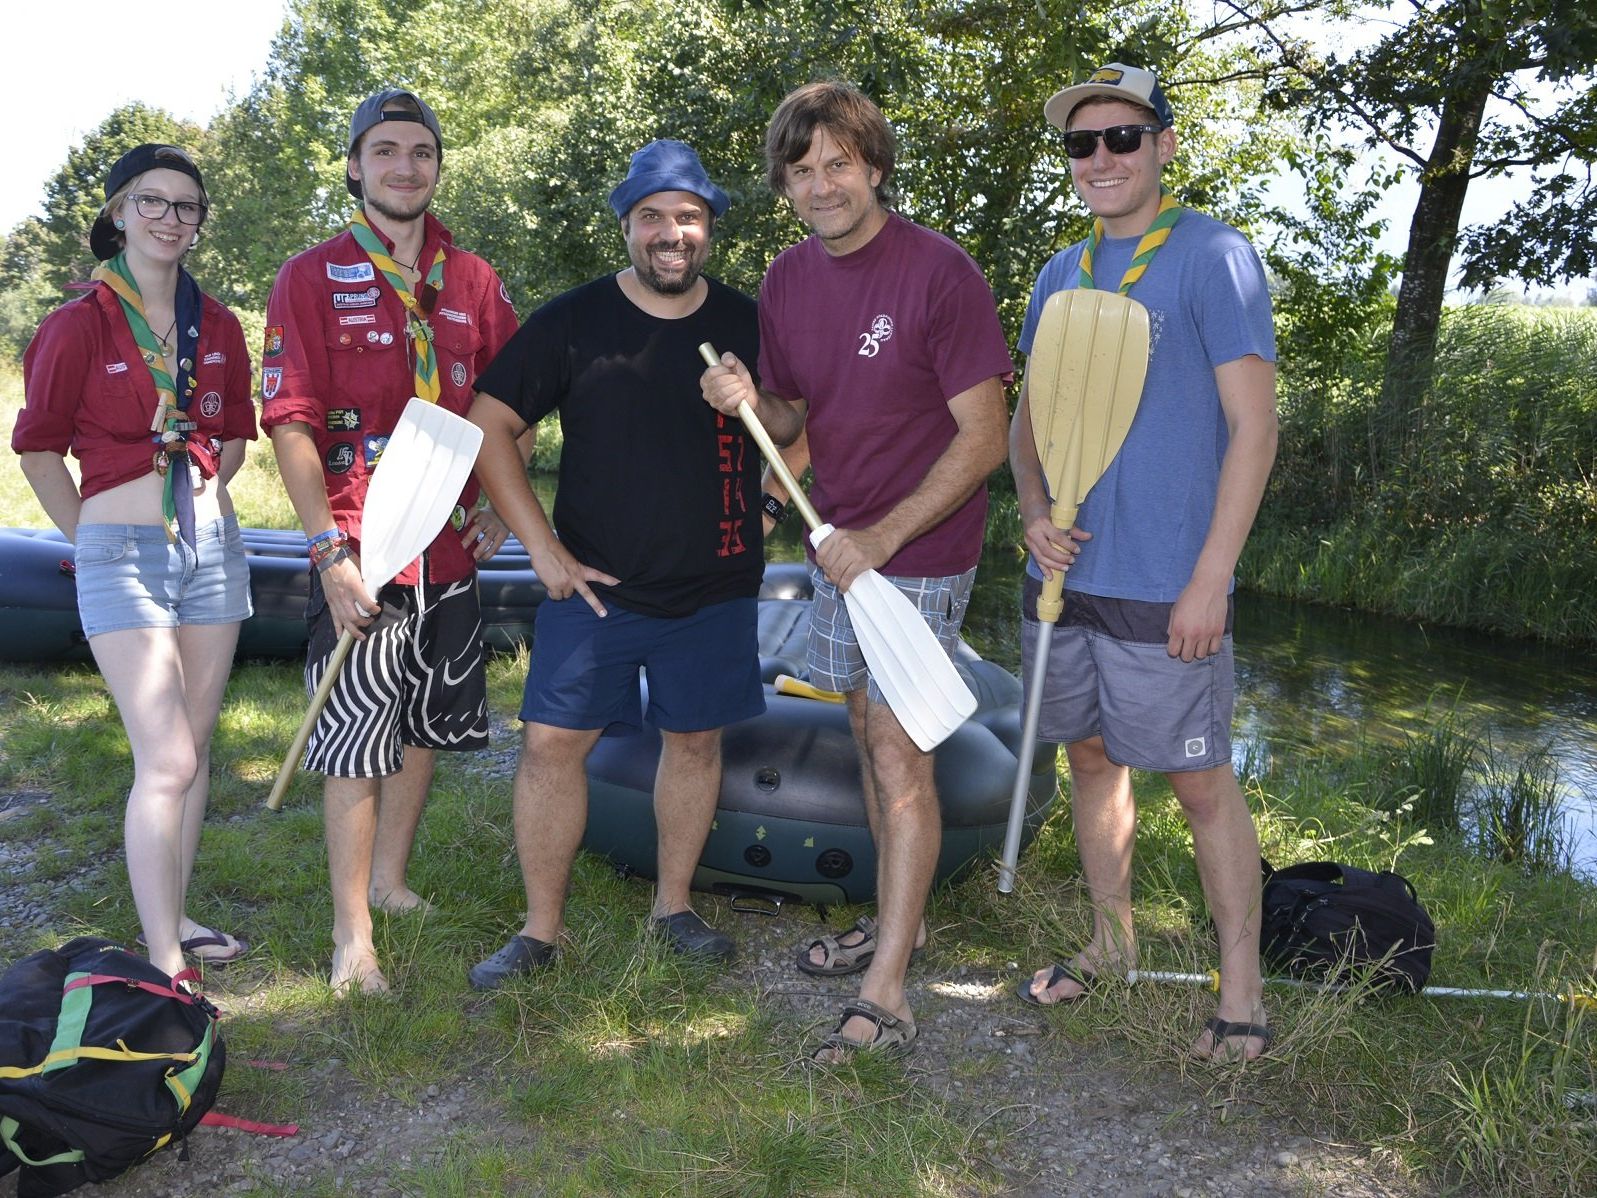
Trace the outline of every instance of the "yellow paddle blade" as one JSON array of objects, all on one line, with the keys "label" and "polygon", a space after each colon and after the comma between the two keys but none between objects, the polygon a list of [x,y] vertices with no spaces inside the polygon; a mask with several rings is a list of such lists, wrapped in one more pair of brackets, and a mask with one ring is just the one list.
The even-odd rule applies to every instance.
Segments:
[{"label": "yellow paddle blade", "polygon": [[1032,429],[1059,527],[1069,527],[1078,506],[1113,460],[1124,441],[1139,405],[1148,363],[1150,341],[1148,311],[1134,299],[1113,292],[1075,289],[1057,292],[1046,301],[1033,342],[1026,375]]}]

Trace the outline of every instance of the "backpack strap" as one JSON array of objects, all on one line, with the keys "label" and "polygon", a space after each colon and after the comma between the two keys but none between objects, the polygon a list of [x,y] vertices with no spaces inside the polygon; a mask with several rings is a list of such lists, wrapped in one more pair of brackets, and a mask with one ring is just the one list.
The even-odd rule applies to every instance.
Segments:
[{"label": "backpack strap", "polygon": [[85,1158],[85,1153],[81,1150],[73,1149],[45,1158],[36,1160],[27,1156],[17,1143],[15,1137],[20,1128],[19,1121],[10,1117],[0,1117],[0,1142],[22,1163],[36,1168],[64,1164],[81,1163]]}]

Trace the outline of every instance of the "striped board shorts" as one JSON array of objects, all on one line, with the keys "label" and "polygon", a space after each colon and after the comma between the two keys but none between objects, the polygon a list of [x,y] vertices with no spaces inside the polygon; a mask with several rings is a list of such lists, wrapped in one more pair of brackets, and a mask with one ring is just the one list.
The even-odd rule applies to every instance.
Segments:
[{"label": "striped board shorts", "polygon": [[[308,742],[303,768],[337,778],[388,777],[402,769],[404,745],[450,751],[479,750],[488,744],[485,662],[475,576],[451,583],[385,587],[377,594],[385,613],[367,629],[365,641],[356,640]],[[305,673],[307,692],[314,694],[338,638],[314,573],[310,607],[311,634]]]}]

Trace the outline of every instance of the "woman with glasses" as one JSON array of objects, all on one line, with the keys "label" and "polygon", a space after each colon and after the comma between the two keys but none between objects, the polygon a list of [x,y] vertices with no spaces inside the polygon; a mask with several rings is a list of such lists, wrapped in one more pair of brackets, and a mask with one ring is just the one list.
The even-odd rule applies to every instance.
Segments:
[{"label": "woman with glasses", "polygon": [[[208,794],[209,750],[241,622],[251,614],[248,567],[226,484],[242,463],[246,440],[256,437],[250,367],[239,321],[227,308],[202,293],[182,264],[209,212],[201,173],[184,150],[144,143],[116,161],[104,182],[105,200],[88,238],[99,264],[84,295],[47,316],[23,357],[26,399],[11,440],[26,476],[50,518],[74,544],[79,608],[84,634],[120,712],[134,758],[124,829],[130,884],[151,962],[172,976],[183,973],[185,954],[201,962],[224,963],[244,953],[245,943],[188,917],[185,900]],[[76,481],[64,461],[69,449],[81,466]]]}]

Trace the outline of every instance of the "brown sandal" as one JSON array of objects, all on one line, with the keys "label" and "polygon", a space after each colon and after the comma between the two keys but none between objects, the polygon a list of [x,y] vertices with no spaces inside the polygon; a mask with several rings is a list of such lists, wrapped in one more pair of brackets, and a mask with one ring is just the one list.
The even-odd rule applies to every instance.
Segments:
[{"label": "brown sandal", "polygon": [[[844,1007],[837,1026],[812,1053],[810,1059],[817,1064],[839,1063],[855,1052],[878,1053],[892,1059],[902,1058],[912,1052],[919,1030],[912,1020],[900,1017],[868,1000],[856,999]],[[864,1017],[875,1025],[875,1032],[869,1041],[860,1041],[844,1037],[843,1029],[852,1017]],[[835,1050],[839,1058],[836,1062],[820,1061],[820,1054]]]}]

